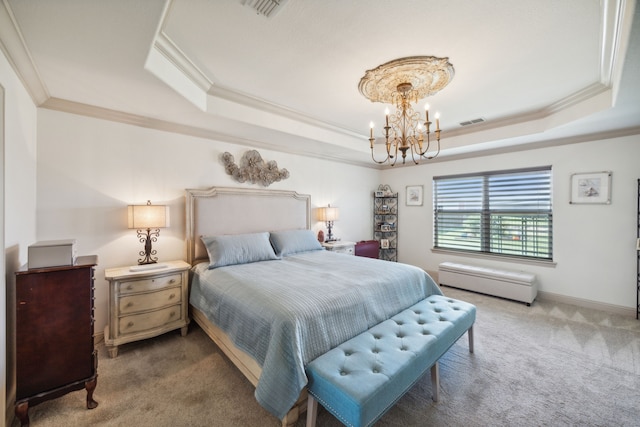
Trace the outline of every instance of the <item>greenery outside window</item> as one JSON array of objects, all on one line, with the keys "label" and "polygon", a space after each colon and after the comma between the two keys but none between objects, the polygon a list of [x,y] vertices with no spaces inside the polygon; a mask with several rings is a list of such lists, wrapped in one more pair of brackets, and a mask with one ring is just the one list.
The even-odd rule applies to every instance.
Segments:
[{"label": "greenery outside window", "polygon": [[520,257],[542,260],[552,260],[552,203],[551,166],[537,168],[489,172],[450,176],[433,177],[434,227],[434,248],[454,250]]}]

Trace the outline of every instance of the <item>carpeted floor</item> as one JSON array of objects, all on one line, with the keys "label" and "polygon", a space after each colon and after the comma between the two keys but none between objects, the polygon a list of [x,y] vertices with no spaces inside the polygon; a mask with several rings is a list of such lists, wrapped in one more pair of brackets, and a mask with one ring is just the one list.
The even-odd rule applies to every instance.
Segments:
[{"label": "carpeted floor", "polygon": [[[476,304],[478,310],[475,331],[475,354],[469,354],[466,335],[440,360],[441,400],[437,404],[431,401],[431,385],[428,373],[375,425],[383,426],[640,426],[640,320],[549,301],[536,302],[531,306],[445,287],[444,294]],[[94,410],[84,410],[85,391],[78,391],[34,407],[29,410],[32,427],[109,426],[279,426],[280,422],[260,407],[253,397],[253,387],[197,326],[193,323],[186,338],[175,331],[153,339],[121,346],[117,359],[109,359],[102,343],[99,348],[99,376],[95,396],[100,405]],[[318,421],[318,426],[337,426],[342,425],[322,409]],[[304,426],[304,420],[299,420],[297,427]]]}]

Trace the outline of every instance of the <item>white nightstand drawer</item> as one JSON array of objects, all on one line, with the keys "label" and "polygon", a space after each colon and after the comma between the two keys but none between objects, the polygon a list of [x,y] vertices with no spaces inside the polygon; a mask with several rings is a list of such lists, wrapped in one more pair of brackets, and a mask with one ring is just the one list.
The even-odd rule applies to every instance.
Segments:
[{"label": "white nightstand drawer", "polygon": [[135,333],[156,328],[182,319],[182,314],[181,305],[179,304],[174,306],[168,307],[161,310],[123,317],[118,320],[119,333],[123,335],[128,334]]},{"label": "white nightstand drawer", "polygon": [[342,253],[347,254],[354,255],[354,247],[352,246],[348,246],[350,247],[338,248],[334,249],[333,252],[338,253]]},{"label": "white nightstand drawer", "polygon": [[181,286],[182,278],[182,274],[174,274],[170,275],[152,278],[128,281],[124,281],[119,284],[119,291],[120,295],[142,292],[151,291],[174,286]]},{"label": "white nightstand drawer", "polygon": [[131,295],[123,297],[119,299],[118,310],[119,315],[148,310],[159,308],[170,305],[181,303],[181,295],[182,289],[177,287],[162,290],[149,294]]},{"label": "white nightstand drawer", "polygon": [[331,252],[351,255],[355,255],[355,242],[339,241],[333,242],[326,242],[321,244],[326,250]]},{"label": "white nightstand drawer", "polygon": [[156,336],[179,328],[182,336],[186,336],[190,322],[188,310],[188,283],[190,264],[180,260],[164,262],[151,268],[119,267],[105,270],[105,277],[109,283],[109,300],[108,323],[105,327],[105,344],[111,358],[116,357],[118,353],[118,347],[123,344]]}]

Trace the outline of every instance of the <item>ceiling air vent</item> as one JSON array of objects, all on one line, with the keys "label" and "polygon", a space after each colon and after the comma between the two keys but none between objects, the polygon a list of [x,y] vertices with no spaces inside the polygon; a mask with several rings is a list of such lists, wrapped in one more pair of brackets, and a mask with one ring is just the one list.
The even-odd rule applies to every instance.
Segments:
[{"label": "ceiling air vent", "polygon": [[478,118],[476,119],[470,120],[462,122],[460,122],[460,125],[463,126],[467,126],[479,123],[485,122],[485,119],[483,118]]},{"label": "ceiling air vent", "polygon": [[276,14],[284,5],[289,0],[242,0],[242,4],[253,9],[257,14],[262,15],[266,17],[270,17]]}]

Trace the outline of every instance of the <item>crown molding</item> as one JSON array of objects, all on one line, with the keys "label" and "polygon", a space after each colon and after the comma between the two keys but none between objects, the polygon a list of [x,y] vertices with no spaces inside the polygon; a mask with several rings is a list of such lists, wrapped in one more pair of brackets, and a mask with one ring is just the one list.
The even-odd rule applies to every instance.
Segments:
[{"label": "crown molding", "polygon": [[289,108],[281,106],[259,98],[239,92],[229,88],[214,84],[209,91],[207,95],[225,100],[273,114],[322,129],[363,140],[368,140],[362,132],[350,129],[323,121]]},{"label": "crown molding", "polygon": [[623,0],[602,0],[601,4],[602,16],[600,64],[601,82],[607,86],[612,86],[620,77],[633,19],[635,1]]},{"label": "crown molding", "polygon": [[18,76],[24,86],[35,104],[38,106],[43,104],[50,96],[45,84],[27,47],[14,15],[7,0],[0,1],[0,47],[14,71]]},{"label": "crown molding", "polygon": [[154,41],[152,49],[156,50],[160,53],[180,72],[194,83],[198,87],[206,93],[212,86],[214,82],[208,78],[205,73],[200,70],[173,41],[164,31],[160,31]]},{"label": "crown molding", "polygon": [[[437,158],[431,160],[427,163],[405,165],[404,167],[410,167],[424,165],[431,163],[435,163],[490,156],[495,155],[513,153],[538,149],[558,147],[559,146],[583,143],[597,141],[604,141],[623,137],[640,135],[640,126],[621,129],[618,129],[596,133],[584,134],[561,138],[548,139],[537,141],[526,142],[514,145],[469,151],[461,153],[448,154],[444,149]],[[383,169],[393,169],[389,166],[384,166]]]},{"label": "crown molding", "polygon": [[294,148],[278,145],[256,140],[239,137],[204,128],[177,123],[95,106],[57,98],[50,98],[39,107],[46,109],[105,120],[167,132],[249,147],[265,149],[313,158],[368,168],[379,169],[378,165],[370,163],[367,157],[361,161],[341,157],[339,152],[326,152],[320,153],[303,149],[304,144],[299,144]]}]

